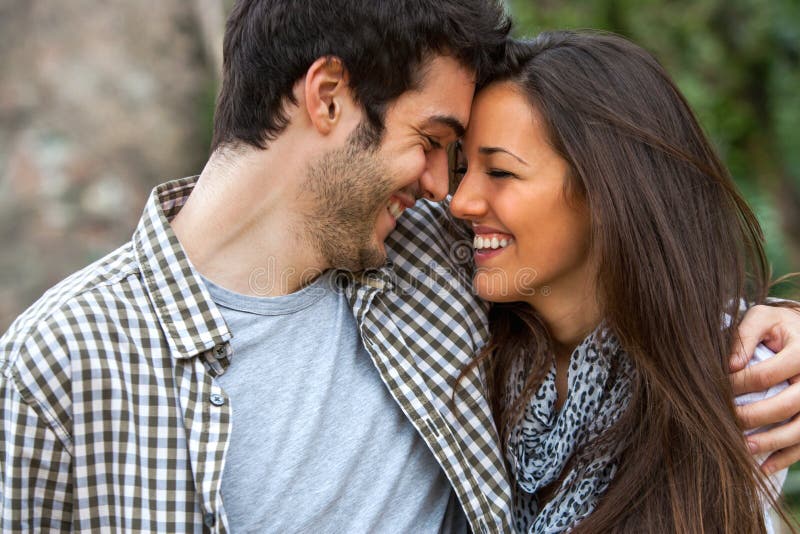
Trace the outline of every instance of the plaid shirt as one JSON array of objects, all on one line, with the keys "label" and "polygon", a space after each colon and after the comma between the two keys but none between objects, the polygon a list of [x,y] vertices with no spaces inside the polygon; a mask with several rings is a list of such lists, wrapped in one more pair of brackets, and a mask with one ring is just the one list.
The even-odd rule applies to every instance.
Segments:
[{"label": "plaid shirt", "polygon": [[[62,530],[178,532],[226,532],[228,528],[220,486],[233,415],[224,392],[215,381],[233,358],[228,327],[167,222],[178,212],[194,186],[196,177],[165,183],[154,190],[131,242],[61,282],[18,318],[0,341],[0,389],[1,425],[0,531]],[[457,376],[487,338],[486,309],[474,296],[460,260],[467,260],[469,242],[457,241],[459,227],[449,221],[445,207],[425,202],[406,213],[386,245],[390,261],[384,268],[359,277],[341,276],[365,345],[387,387],[434,454],[452,484],[474,532],[503,532],[511,530],[510,490],[479,372],[468,374],[453,391]]]}]

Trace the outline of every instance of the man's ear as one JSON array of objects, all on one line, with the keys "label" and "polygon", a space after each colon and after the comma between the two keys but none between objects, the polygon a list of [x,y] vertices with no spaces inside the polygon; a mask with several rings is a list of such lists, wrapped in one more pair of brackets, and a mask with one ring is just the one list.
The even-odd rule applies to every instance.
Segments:
[{"label": "man's ear", "polygon": [[351,99],[347,73],[342,61],[338,58],[329,56],[317,59],[309,68],[305,77],[304,90],[306,110],[313,125],[323,134],[328,134],[340,120],[346,101]]}]

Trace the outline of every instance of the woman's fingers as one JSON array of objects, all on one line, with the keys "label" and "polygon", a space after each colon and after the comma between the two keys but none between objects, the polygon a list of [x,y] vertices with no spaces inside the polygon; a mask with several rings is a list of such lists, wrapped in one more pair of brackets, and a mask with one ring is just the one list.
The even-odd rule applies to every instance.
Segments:
[{"label": "woman's fingers", "polygon": [[741,406],[736,407],[737,418],[745,429],[752,429],[783,421],[795,416],[800,410],[800,383],[793,383],[776,395],[767,399]]},{"label": "woman's fingers", "polygon": [[800,445],[800,416],[795,416],[784,424],[768,430],[747,436],[746,440],[751,453],[756,454],[762,454],[773,453],[786,448],[796,445]]},{"label": "woman's fingers", "polygon": [[761,469],[765,474],[769,475],[775,472],[788,467],[800,460],[800,444],[798,444],[778,451],[769,456],[761,465]]}]

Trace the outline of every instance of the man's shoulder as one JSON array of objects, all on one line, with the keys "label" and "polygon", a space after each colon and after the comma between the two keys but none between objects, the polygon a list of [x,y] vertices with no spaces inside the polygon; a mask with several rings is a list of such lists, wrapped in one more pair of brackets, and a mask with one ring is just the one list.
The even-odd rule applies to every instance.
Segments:
[{"label": "man's shoulder", "polygon": [[117,301],[125,299],[115,287],[139,272],[132,243],[128,242],[109,254],[67,277],[48,290],[13,322],[6,333],[0,339],[0,363],[5,367],[15,365],[18,355],[28,353],[32,342],[51,353],[58,353],[58,347],[74,337],[78,331],[85,331],[90,325],[95,326],[99,317]]},{"label": "man's shoulder", "polygon": [[449,198],[441,202],[436,202],[421,198],[413,207],[406,210],[398,221],[396,231],[404,233],[413,232],[413,237],[418,237],[425,239],[441,240],[443,237],[462,236],[467,233],[464,223],[453,217],[449,211]]},{"label": "man's shoulder", "polygon": [[109,337],[111,322],[104,319],[128,305],[123,284],[138,272],[131,242],[69,276],[44,293],[41,298],[16,319],[8,330],[0,339],[0,378],[20,396],[56,434],[67,449],[71,448],[71,400],[73,361],[75,355],[89,352],[98,345],[95,340]]},{"label": "man's shoulder", "polygon": [[415,206],[405,211],[398,220],[396,229],[386,241],[387,251],[390,258],[395,263],[408,261],[416,264],[437,265],[451,269],[463,269],[471,260],[472,244],[467,227],[450,214],[447,201],[439,203],[422,199]]},{"label": "man's shoulder", "polygon": [[[396,230],[387,240],[387,256],[391,263],[392,274],[397,285],[395,293],[396,301],[411,305],[412,313],[419,315],[419,310],[425,310],[424,315],[429,324],[442,321],[448,324],[444,329],[452,328],[452,317],[470,317],[470,324],[476,325],[483,324],[486,312],[485,305],[472,290],[473,257],[472,238],[469,227],[450,216],[447,202],[437,203],[422,200],[412,209],[407,210],[398,221]],[[474,328],[469,332],[480,342],[482,329]],[[400,313],[400,306],[393,306],[393,313]]]}]

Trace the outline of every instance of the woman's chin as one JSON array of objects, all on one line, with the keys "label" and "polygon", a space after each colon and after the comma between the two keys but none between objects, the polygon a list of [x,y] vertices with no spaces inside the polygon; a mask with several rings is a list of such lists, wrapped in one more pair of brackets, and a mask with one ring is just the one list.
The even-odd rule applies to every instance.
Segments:
[{"label": "woman's chin", "polygon": [[511,285],[504,271],[495,271],[491,273],[483,272],[477,273],[473,280],[473,290],[478,297],[486,301],[497,303],[513,302],[518,301],[523,299]]}]

